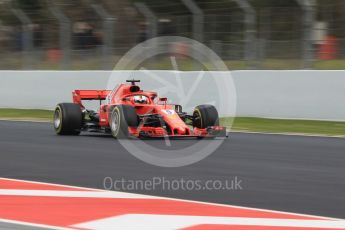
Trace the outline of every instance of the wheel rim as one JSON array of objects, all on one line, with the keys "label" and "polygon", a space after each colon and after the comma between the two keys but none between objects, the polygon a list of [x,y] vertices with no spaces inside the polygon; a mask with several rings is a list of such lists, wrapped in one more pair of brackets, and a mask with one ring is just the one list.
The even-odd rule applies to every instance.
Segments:
[{"label": "wheel rim", "polygon": [[61,124],[61,113],[60,109],[56,109],[54,115],[54,126],[57,130],[60,126]]},{"label": "wheel rim", "polygon": [[119,116],[117,112],[113,112],[111,118],[111,128],[113,133],[116,134],[119,127]]},{"label": "wheel rim", "polygon": [[194,117],[193,126],[196,127],[200,128],[202,126],[201,122],[202,124],[200,113],[196,111],[194,111],[193,116]]}]

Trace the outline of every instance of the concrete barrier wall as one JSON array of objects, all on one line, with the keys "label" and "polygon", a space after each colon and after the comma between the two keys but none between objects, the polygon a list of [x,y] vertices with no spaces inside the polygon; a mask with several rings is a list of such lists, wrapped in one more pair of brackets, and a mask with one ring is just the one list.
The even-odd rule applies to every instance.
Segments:
[{"label": "concrete barrier wall", "polygon": [[[75,89],[98,89],[111,88],[129,78],[141,78],[143,89],[156,90],[164,96],[168,96],[171,102],[183,104],[189,113],[196,104],[211,103],[219,106],[221,115],[251,116],[260,117],[288,118],[345,120],[345,71],[327,71],[297,70],[295,71],[243,71],[223,72],[187,72],[165,71],[139,72],[123,71],[119,72],[99,71],[0,71],[0,107],[53,109],[57,103],[71,101],[71,92]],[[185,88],[175,93],[172,87],[181,84]],[[192,90],[194,95],[188,95],[188,90]],[[218,102],[225,98],[226,104]],[[222,79],[220,83],[214,79]],[[170,87],[166,87],[167,83]],[[226,85],[231,87],[223,87]]]},{"label": "concrete barrier wall", "polygon": [[71,92],[75,89],[102,89],[107,83],[109,77],[109,73],[102,71],[0,71],[0,107],[21,108],[49,109],[53,109],[58,102],[67,102],[71,101],[72,96]]},{"label": "concrete barrier wall", "polygon": [[345,120],[345,71],[324,71],[302,70],[294,71],[237,71],[233,73],[237,94],[238,106],[237,113],[242,116],[254,116],[265,117],[315,119]]}]

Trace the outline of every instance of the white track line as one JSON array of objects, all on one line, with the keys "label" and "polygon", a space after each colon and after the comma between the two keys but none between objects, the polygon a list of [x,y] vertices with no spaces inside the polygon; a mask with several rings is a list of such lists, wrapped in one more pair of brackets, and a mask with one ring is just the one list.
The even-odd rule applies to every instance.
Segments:
[{"label": "white track line", "polygon": [[277,227],[314,228],[326,228],[330,229],[337,228],[345,228],[345,221],[323,220],[311,220],[289,219],[265,218],[230,217],[200,216],[172,215],[137,214],[129,214],[125,215],[122,215],[76,224],[72,226],[89,229],[100,229],[104,230],[121,229],[136,229],[159,230],[163,230],[182,229],[199,225],[209,224],[214,225],[235,225],[254,226]]},{"label": "white track line", "polygon": [[52,197],[63,197],[86,198],[108,198],[131,199],[154,199],[156,198],[152,196],[135,194],[123,192],[113,191],[72,191],[50,190],[25,190],[21,189],[17,190],[13,189],[0,189],[0,197],[1,195],[8,196],[29,196]]},{"label": "white track line", "polygon": [[277,135],[290,136],[294,136],[311,137],[329,138],[343,138],[344,140],[345,136],[343,135],[327,135],[317,134],[297,133],[293,133],[285,132],[287,133],[278,132],[280,133],[268,132],[258,132],[254,131],[238,130],[227,130],[228,132],[233,133],[237,133],[254,134],[271,135]]}]

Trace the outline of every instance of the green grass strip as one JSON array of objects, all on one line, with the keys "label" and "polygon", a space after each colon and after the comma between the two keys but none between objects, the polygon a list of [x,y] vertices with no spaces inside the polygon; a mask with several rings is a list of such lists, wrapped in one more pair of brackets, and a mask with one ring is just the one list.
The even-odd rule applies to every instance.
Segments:
[{"label": "green grass strip", "polygon": [[[286,119],[269,119],[265,118],[243,117],[239,117],[235,118],[221,118],[221,125],[225,126],[230,128],[232,123],[232,130],[239,131],[265,132],[274,133],[288,133],[311,134],[316,134],[334,136],[345,136],[345,122],[329,121],[300,120]],[[9,109],[0,109],[0,119],[21,120],[30,120],[51,121],[53,116],[53,111],[47,110],[25,109]]]},{"label": "green grass strip", "polygon": [[341,136],[345,135],[345,122],[329,121],[307,120],[280,119],[253,118],[252,117],[238,117],[234,119],[228,118],[221,118],[221,124],[228,127],[230,126],[232,120],[234,120],[232,130],[251,131],[258,132],[281,133],[288,133],[311,134],[317,134],[335,136]]},{"label": "green grass strip", "polygon": [[53,111],[48,110],[30,109],[17,109],[5,108],[1,108],[0,111],[0,118],[4,119],[23,120],[44,120],[42,121],[52,120],[53,115]]}]

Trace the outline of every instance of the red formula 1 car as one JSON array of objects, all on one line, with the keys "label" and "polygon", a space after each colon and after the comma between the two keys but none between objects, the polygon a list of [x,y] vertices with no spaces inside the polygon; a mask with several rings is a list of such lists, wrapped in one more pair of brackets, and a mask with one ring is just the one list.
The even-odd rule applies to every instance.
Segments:
[{"label": "red formula 1 car", "polygon": [[[118,138],[137,137],[141,138],[146,137],[209,137],[226,136],[226,128],[219,126],[219,122],[218,113],[215,107],[211,105],[200,105],[196,107],[192,115],[182,112],[182,106],[167,103],[167,98],[157,98],[157,92],[144,91],[136,84],[140,80],[126,80],[131,84],[121,84],[112,91],[108,90],[75,90],[73,93],[73,103],[61,103],[57,105],[54,115],[54,128],[57,134],[62,135],[78,135],[82,131],[87,131],[111,133],[114,137]],[[107,101],[101,104],[98,111],[87,110],[82,103],[83,100],[94,100]]]}]

